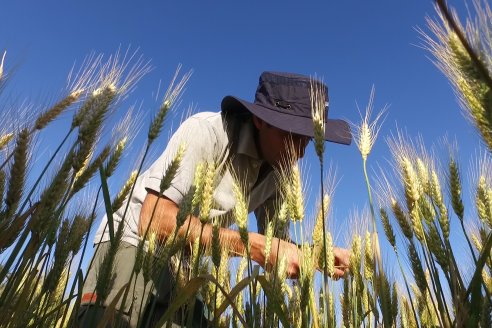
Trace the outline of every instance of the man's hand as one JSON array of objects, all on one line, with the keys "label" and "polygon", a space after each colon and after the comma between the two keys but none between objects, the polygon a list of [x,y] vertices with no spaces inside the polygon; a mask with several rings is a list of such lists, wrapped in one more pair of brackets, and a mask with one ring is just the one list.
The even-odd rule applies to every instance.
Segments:
[{"label": "man's hand", "polygon": [[[287,277],[295,279],[299,278],[301,264],[302,252],[295,244],[277,238],[273,238],[271,250],[269,260],[270,263],[277,263],[281,261],[284,256],[287,262],[286,270],[287,272]],[[278,250],[278,258],[277,255],[277,248]]]},{"label": "man's hand", "polygon": [[[278,265],[284,256],[287,262],[287,277],[297,279],[299,276],[301,262],[300,257],[301,252],[295,244],[276,238],[272,238],[271,249],[268,260],[269,267]],[[251,248],[251,256],[252,260],[258,263],[264,268],[268,270],[268,268],[265,268],[266,258],[264,253],[265,249],[266,237],[261,234],[250,232],[249,236]]]},{"label": "man's hand", "polygon": [[[268,263],[277,266],[284,256],[287,262],[287,277],[294,279],[299,278],[300,272],[300,268],[302,264],[302,250],[297,245],[277,238],[273,238]],[[335,267],[334,275],[332,278],[337,279],[343,276],[348,269],[350,255],[349,251],[343,248],[334,247]],[[264,236],[252,233],[249,234],[252,239],[252,259],[264,267],[265,262],[264,251]],[[323,268],[316,268],[321,272],[323,272]]]},{"label": "man's hand", "polygon": [[[350,253],[347,249],[337,247],[333,247],[334,263],[330,263],[333,265],[333,274],[329,276],[335,280],[337,280],[342,277],[348,270],[349,265]],[[321,263],[317,262],[316,265],[319,272],[324,273],[324,269]],[[322,252],[322,247],[318,246],[317,252]],[[322,254],[319,254],[320,258],[320,261],[322,261]],[[329,274],[331,273],[326,273]]]},{"label": "man's hand", "polygon": [[350,252],[346,249],[342,248],[334,247],[335,263],[335,268],[334,279],[338,279],[343,276],[348,269],[349,265]]},{"label": "man's hand", "polygon": [[[274,238],[276,239],[272,243],[272,248],[270,256],[270,263],[276,263],[282,259],[285,255],[287,262],[287,277],[295,279],[299,278],[300,272],[300,268],[302,264],[302,249],[292,243]],[[343,276],[348,269],[349,263],[350,253],[347,249],[335,247],[333,250],[335,259],[334,268],[334,274],[332,278],[336,280]],[[278,258],[277,257],[276,248],[279,247]],[[316,269],[323,273],[323,268],[318,268]]]}]

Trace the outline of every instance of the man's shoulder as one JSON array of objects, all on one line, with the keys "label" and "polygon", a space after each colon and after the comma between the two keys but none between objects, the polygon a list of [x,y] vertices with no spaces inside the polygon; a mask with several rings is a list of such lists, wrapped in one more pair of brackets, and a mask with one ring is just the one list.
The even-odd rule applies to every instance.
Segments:
[{"label": "man's shoulder", "polygon": [[215,125],[219,124],[222,125],[222,116],[221,112],[210,112],[206,111],[208,112],[200,112],[192,115],[184,121],[186,122],[191,121],[197,122],[196,123],[200,124],[200,123],[208,125]]},{"label": "man's shoulder", "polygon": [[196,141],[202,144],[205,143],[212,143],[214,147],[219,147],[219,149],[224,150],[228,145],[230,139],[228,125],[228,121],[221,112],[199,112],[187,118],[181,125],[179,129],[181,137],[187,139],[192,138]]},{"label": "man's shoulder", "polygon": [[182,123],[198,131],[194,131],[193,130],[194,134],[199,133],[206,133],[213,134],[214,138],[218,140],[228,142],[228,127],[230,124],[230,120],[225,117],[222,112],[200,112],[191,116]]}]

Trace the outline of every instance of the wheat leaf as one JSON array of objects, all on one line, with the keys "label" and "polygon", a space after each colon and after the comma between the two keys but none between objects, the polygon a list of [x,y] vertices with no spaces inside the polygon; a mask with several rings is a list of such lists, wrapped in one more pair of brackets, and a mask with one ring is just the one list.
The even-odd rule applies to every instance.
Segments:
[{"label": "wheat leaf", "polygon": [[103,196],[105,205],[106,212],[108,224],[110,239],[111,245],[114,241],[114,224],[112,206],[108,188],[106,176],[104,170],[105,169],[101,166],[99,170],[100,171],[101,183],[101,187],[103,192]]}]

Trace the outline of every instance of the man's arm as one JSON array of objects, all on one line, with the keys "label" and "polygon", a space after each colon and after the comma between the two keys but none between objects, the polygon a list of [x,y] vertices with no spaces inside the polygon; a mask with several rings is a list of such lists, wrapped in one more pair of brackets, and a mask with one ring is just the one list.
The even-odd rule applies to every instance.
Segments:
[{"label": "man's arm", "polygon": [[[154,211],[154,217],[149,228],[156,232],[160,239],[163,239],[170,235],[176,226],[176,217],[179,210],[178,205],[168,198],[164,196],[160,196],[155,192],[149,190],[142,206],[140,217],[139,230],[139,234],[143,236],[148,226]],[[278,248],[279,258],[276,257],[277,252],[271,252],[268,263],[274,264],[285,255],[287,259],[287,275],[292,278],[298,278],[300,262],[299,260],[300,252],[295,245],[273,237],[272,244],[272,250]],[[221,244],[227,247],[231,255],[240,255],[245,254],[245,248],[242,242],[238,231],[226,228],[220,228],[219,232]],[[253,261],[264,267],[265,261],[265,236],[261,234],[250,232],[249,239],[251,250],[250,254]],[[190,216],[188,218],[178,231],[179,236],[184,237],[189,224],[188,240],[192,241],[199,237],[202,225],[198,217]],[[201,241],[202,245],[208,247],[212,239],[212,226],[209,224],[205,224],[203,230]]]}]

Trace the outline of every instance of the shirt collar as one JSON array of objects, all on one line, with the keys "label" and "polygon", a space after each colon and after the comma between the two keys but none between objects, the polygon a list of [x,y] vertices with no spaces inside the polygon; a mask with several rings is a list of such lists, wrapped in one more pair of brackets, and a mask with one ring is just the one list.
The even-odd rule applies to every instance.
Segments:
[{"label": "shirt collar", "polygon": [[237,141],[237,153],[240,154],[246,155],[256,160],[262,161],[260,157],[255,140],[255,135],[254,126],[251,121],[247,121],[240,125],[239,137]]}]

